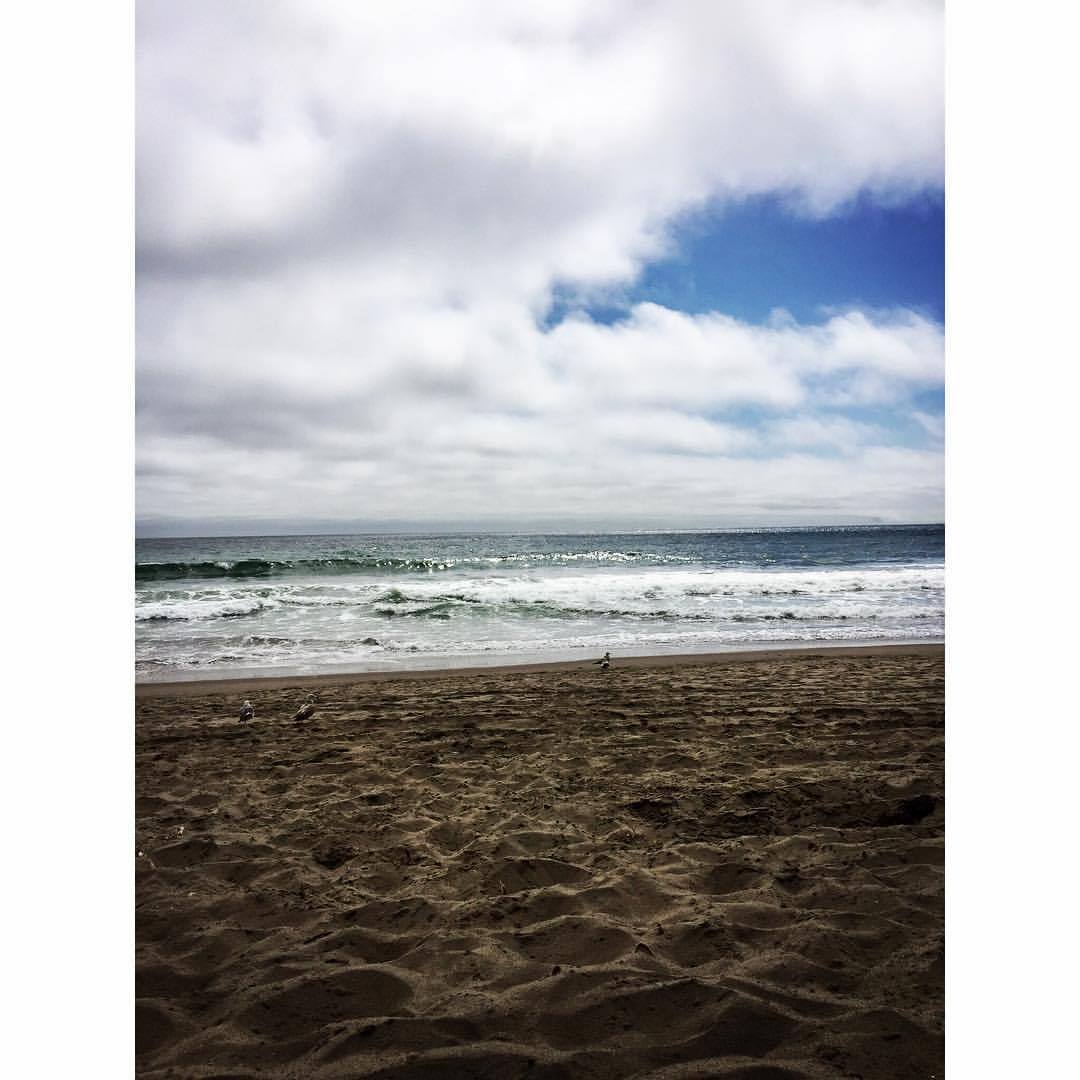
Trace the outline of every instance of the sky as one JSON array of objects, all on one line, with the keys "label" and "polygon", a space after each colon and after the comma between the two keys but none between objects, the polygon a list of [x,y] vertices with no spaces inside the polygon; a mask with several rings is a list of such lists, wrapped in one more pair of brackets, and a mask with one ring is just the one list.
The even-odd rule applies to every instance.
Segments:
[{"label": "sky", "polygon": [[394,3],[139,0],[136,9],[136,514],[140,536],[366,529],[643,529],[944,520],[944,164],[943,11],[940,2],[869,0],[686,2]]}]

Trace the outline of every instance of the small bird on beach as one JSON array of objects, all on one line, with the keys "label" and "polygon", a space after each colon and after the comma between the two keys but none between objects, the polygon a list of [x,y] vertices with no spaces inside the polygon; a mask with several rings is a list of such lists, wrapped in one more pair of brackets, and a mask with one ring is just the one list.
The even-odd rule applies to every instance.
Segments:
[{"label": "small bird on beach", "polygon": [[299,708],[293,717],[293,722],[300,722],[309,719],[314,713],[316,708],[317,694],[310,694],[304,705]]},{"label": "small bird on beach", "polygon": [[254,708],[249,700],[245,700],[240,710],[239,717],[241,721],[249,721],[254,718],[255,712]]},{"label": "small bird on beach", "polygon": [[599,660],[594,661],[594,664],[599,665],[602,670],[608,670],[610,666],[610,652],[605,652],[604,656]]}]

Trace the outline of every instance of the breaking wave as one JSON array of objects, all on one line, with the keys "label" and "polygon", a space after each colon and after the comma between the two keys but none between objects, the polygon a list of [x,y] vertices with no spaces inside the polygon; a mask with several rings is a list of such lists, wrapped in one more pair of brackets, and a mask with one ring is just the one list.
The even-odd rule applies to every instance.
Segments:
[{"label": "breaking wave", "polygon": [[939,526],[702,534],[620,534],[563,536],[319,537],[142,542],[136,546],[136,669],[150,679],[175,671],[271,670],[316,671],[343,664],[350,670],[399,664],[415,656],[546,655],[577,649],[627,651],[702,649],[772,642],[937,639],[944,634],[945,583],[943,531]]}]

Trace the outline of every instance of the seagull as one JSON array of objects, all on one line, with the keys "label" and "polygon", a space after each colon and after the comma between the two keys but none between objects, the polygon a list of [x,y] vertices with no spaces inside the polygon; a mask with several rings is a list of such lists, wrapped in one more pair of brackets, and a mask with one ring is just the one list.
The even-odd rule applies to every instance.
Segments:
[{"label": "seagull", "polygon": [[304,705],[299,708],[292,718],[296,722],[300,722],[308,719],[315,713],[317,694],[311,694]]},{"label": "seagull", "polygon": [[593,663],[600,666],[602,670],[608,670],[610,663],[610,652],[605,652],[604,656],[599,660],[594,661]]},{"label": "seagull", "polygon": [[245,700],[240,710],[239,717],[241,721],[248,721],[254,718],[255,712],[254,708],[249,700]]}]

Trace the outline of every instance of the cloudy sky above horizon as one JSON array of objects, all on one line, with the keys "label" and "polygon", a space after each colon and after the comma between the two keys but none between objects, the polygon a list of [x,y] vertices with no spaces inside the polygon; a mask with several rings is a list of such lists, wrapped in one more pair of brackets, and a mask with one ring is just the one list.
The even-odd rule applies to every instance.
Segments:
[{"label": "cloudy sky above horizon", "polygon": [[939,2],[850,0],[710,2],[395,3],[139,0],[137,6],[136,499],[140,533],[287,531],[306,527],[639,528],[943,520],[944,472],[943,10]]}]

